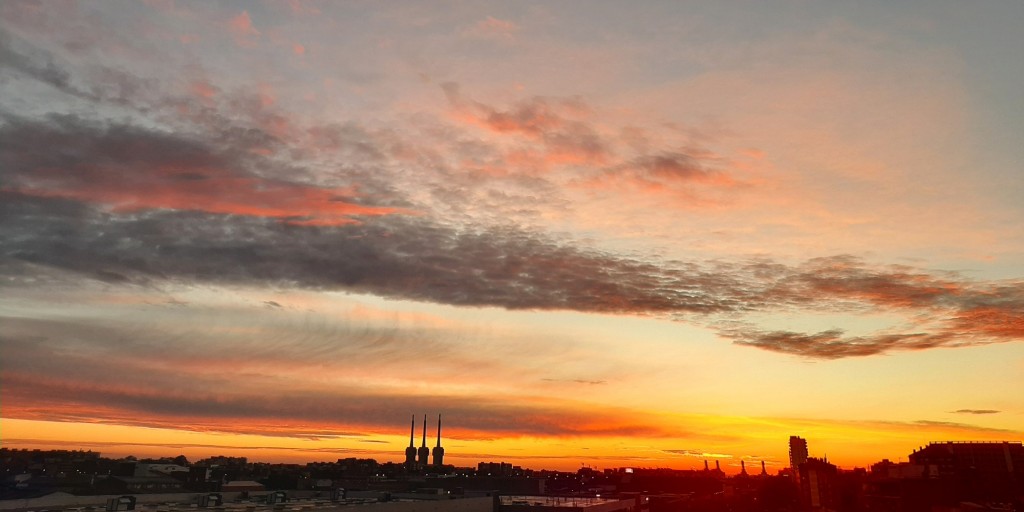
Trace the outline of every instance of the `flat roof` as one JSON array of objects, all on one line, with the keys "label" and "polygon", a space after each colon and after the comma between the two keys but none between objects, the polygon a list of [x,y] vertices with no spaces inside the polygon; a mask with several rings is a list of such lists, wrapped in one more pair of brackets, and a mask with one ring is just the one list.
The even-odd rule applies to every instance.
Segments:
[{"label": "flat roof", "polygon": [[505,506],[513,505],[534,506],[578,508],[583,508],[608,503],[620,501],[620,500],[595,497],[568,497],[546,496],[500,496],[500,505]]}]

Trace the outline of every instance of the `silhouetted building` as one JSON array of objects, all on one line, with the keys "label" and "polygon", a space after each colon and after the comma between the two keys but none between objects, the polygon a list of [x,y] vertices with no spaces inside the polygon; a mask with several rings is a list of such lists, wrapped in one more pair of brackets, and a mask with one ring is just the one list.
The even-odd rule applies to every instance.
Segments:
[{"label": "silhouetted building", "polygon": [[420,468],[427,468],[429,461],[430,449],[426,446],[427,424],[427,416],[424,414],[423,429],[422,444],[418,451],[418,463]]},{"label": "silhouetted building", "polygon": [[838,486],[837,478],[838,472],[836,466],[829,463],[825,459],[807,458],[799,467],[801,502],[806,509],[815,510],[836,510],[838,503]]},{"label": "silhouetted building", "polygon": [[949,481],[951,486],[955,486],[962,499],[982,501],[1007,501],[1024,496],[1024,446],[1019,442],[944,442],[933,443],[910,454],[908,458],[911,464],[925,467],[923,477]]},{"label": "silhouetted building", "polygon": [[407,470],[411,471],[416,468],[416,459],[417,451],[414,445],[415,414],[412,417],[410,432],[410,444],[405,453],[406,455],[405,466]]},{"label": "silhouetted building", "polygon": [[441,445],[441,418],[440,413],[438,417],[437,438],[437,443],[433,450],[433,465],[439,467],[443,465],[444,449]]},{"label": "silhouetted building", "polygon": [[806,440],[797,436],[791,436],[789,440],[789,450],[790,466],[794,471],[798,471],[801,464],[807,461],[808,457],[808,449]]},{"label": "silhouetted building", "polygon": [[503,462],[479,462],[477,470],[477,476],[512,476],[515,467],[512,464]]}]

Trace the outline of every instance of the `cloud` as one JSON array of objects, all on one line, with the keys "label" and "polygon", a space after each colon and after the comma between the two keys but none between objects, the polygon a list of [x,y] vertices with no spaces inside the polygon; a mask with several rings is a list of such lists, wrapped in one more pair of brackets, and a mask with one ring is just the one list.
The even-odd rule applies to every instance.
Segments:
[{"label": "cloud", "polygon": [[544,378],[543,381],[546,382],[574,383],[578,384],[597,385],[602,385],[607,384],[607,380],[597,380],[575,379],[564,379],[548,378]]},{"label": "cloud", "polygon": [[[629,126],[618,126],[614,118],[597,111],[579,97],[533,97],[521,100],[503,108],[472,99],[463,94],[458,84],[450,82],[441,85],[451,107],[453,118],[466,126],[485,132],[490,155],[468,159],[476,165],[468,167],[488,177],[525,176],[543,177],[565,189],[579,189],[586,193],[598,189],[619,196],[659,196],[686,199],[687,204],[707,204],[703,197],[709,189],[726,190],[742,185],[741,181],[721,169],[710,151],[698,147],[691,141],[676,136],[661,142],[636,133],[643,131]],[[634,135],[622,138],[624,132]]]},{"label": "cloud", "polygon": [[216,148],[189,136],[151,130],[132,125],[92,122],[71,116],[52,116],[40,122],[6,116],[0,128],[0,160],[3,164],[4,190],[30,196],[72,199],[102,205],[120,213],[163,209],[273,218],[284,222],[307,225],[337,225],[355,222],[357,216],[395,214],[399,209],[363,205],[355,202],[353,190],[323,188],[279,179],[263,178],[250,170],[268,164],[258,155],[246,154],[233,147]]},{"label": "cloud", "polygon": [[[456,83],[443,84],[455,125],[429,123],[424,140],[392,130],[371,130],[357,123],[301,127],[280,109],[271,93],[225,92],[211,81],[191,79],[180,97],[127,73],[100,67],[72,76],[53,56],[7,36],[0,43],[6,71],[52,86],[89,104],[85,112],[112,105],[134,110],[137,121],[111,121],[94,116],[51,115],[28,118],[4,113],[0,127],[0,233],[5,239],[0,267],[11,275],[24,263],[77,271],[108,283],[134,283],[160,280],[286,286],[347,291],[446,304],[655,316],[708,325],[738,344],[807,357],[831,359],[912,350],[1024,340],[1024,281],[973,281],[954,273],[892,265],[873,265],[844,254],[787,266],[771,261],[664,261],[642,255],[623,256],[506,221],[518,214],[534,218],[564,205],[566,190],[597,186],[613,191],[618,202],[634,190],[696,197],[694,187],[733,188],[739,181],[716,167],[714,158],[688,141],[660,143],[645,135],[623,145],[613,135],[623,131],[579,98],[530,97],[502,108],[465,97]],[[866,334],[849,334],[840,327],[811,332],[764,328],[745,321],[748,315],[796,312],[904,315],[907,324]],[[232,20],[233,30],[250,37],[259,34],[244,10]]]},{"label": "cloud", "polygon": [[835,359],[854,356],[866,356],[896,350],[918,350],[946,345],[952,343],[948,335],[920,333],[902,334],[889,334],[869,336],[844,336],[844,330],[834,329],[812,334],[784,331],[765,331],[754,329],[722,330],[722,335],[733,340],[737,344],[755,347],[778,352],[825,359]]},{"label": "cloud", "polygon": [[[457,305],[627,314],[674,318],[714,326],[735,343],[793,355],[829,359],[877,354],[895,350],[919,350],[1021,340],[1015,326],[1024,309],[1024,282],[972,282],[915,270],[914,286],[907,286],[906,268],[897,273],[890,267],[873,267],[849,257],[839,257],[852,281],[833,275],[828,279],[837,285],[819,286],[813,270],[824,264],[818,260],[794,267],[758,262],[730,266],[721,262],[660,264],[602,253],[533,232],[509,228],[469,231],[439,225],[427,218],[406,216],[366,217],[362,224],[324,228],[264,221],[259,216],[188,211],[103,211],[69,198],[30,195],[6,191],[0,223],[7,258],[82,272],[102,279],[135,280],[166,279],[229,284],[286,284],[314,289],[348,290],[382,296]],[[839,328],[813,333],[761,329],[741,322],[745,313],[797,310],[832,312],[870,312],[897,304],[910,316],[926,315],[929,319],[915,330],[851,336]],[[933,281],[957,286],[933,286]]]},{"label": "cloud", "polygon": [[227,25],[230,32],[239,46],[248,48],[256,46],[260,32],[256,29],[248,12],[244,10],[234,17],[227,21]]},{"label": "cloud", "polygon": [[918,420],[911,423],[918,425],[932,427],[942,427],[951,428],[956,430],[960,430],[980,432],[996,432],[1017,433],[1013,430],[984,427],[968,424],[954,422],[923,420]]},{"label": "cloud", "polygon": [[676,436],[678,431],[667,432],[652,418],[647,419],[636,411],[608,409],[562,400],[507,396],[500,399],[438,395],[399,395],[372,393],[367,390],[334,388],[310,391],[292,391],[284,389],[243,391],[245,376],[239,376],[227,386],[211,382],[193,373],[189,378],[209,386],[203,391],[171,386],[124,385],[113,380],[75,379],[75,374],[46,377],[6,367],[2,377],[5,393],[5,417],[46,421],[99,421],[112,424],[313,439],[403,431],[408,419],[402,411],[441,411],[457,425],[446,430],[447,437],[454,439],[471,439],[513,436],[566,437],[589,436],[638,436],[657,437]]},{"label": "cloud", "polygon": [[[90,273],[111,269],[146,279],[161,276],[190,280],[243,283],[290,282],[298,286],[319,289],[345,289],[385,296],[458,305],[497,306],[513,309],[554,309],[642,314],[702,312],[732,308],[727,299],[712,294],[721,277],[663,269],[640,261],[623,259],[562,244],[535,233],[511,229],[495,229],[478,232],[459,231],[416,217],[380,219],[339,231],[304,227],[295,223],[265,223],[259,216],[152,210],[141,215],[124,210],[107,213],[53,198],[7,192],[4,196],[5,215],[0,231],[17,241],[7,247],[7,254],[17,259]],[[111,244],[111,240],[134,240],[133,244]],[[93,227],[67,232],[69,225]],[[64,210],[69,216],[53,215]]]},{"label": "cloud", "polygon": [[986,409],[960,409],[952,412],[956,414],[964,414],[981,415],[996,414],[1002,412],[998,410]]},{"label": "cloud", "polygon": [[666,453],[670,453],[671,454],[697,458],[725,459],[732,458],[734,455],[709,452],[701,450],[679,449],[671,449],[667,450],[662,450]]},{"label": "cloud", "polygon": [[5,31],[0,30],[0,72],[12,70],[64,91],[77,91],[72,87],[70,74],[56,64],[52,55],[47,52],[33,48],[16,49],[15,45],[22,42],[21,46],[25,46],[21,40],[16,41]]},{"label": "cloud", "polygon": [[496,40],[511,41],[520,28],[517,24],[511,21],[507,20],[498,19],[488,15],[485,19],[479,21],[462,32],[464,36],[477,39],[489,39]]}]

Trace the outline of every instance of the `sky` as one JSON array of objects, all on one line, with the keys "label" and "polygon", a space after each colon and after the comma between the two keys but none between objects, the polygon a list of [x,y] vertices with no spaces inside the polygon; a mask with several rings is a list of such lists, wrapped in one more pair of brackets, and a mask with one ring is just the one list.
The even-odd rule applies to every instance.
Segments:
[{"label": "sky", "polygon": [[329,461],[347,456],[401,462],[413,414],[418,447],[425,413],[432,447],[439,413],[448,464],[504,461],[536,469],[635,467],[701,468],[707,459],[733,474],[743,461],[764,461],[771,473],[788,465],[788,436],[806,437],[810,453],[847,468],[902,458],[930,441],[1024,439],[1024,59],[1024,2],[810,2],[578,2],[6,1],[0,11],[0,446],[95,450],[106,456],[230,455],[271,462]]}]

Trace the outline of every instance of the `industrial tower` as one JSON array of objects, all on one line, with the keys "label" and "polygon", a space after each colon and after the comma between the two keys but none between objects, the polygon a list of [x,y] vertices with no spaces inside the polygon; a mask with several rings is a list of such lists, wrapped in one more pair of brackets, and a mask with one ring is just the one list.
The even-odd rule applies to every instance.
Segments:
[{"label": "industrial tower", "polygon": [[406,458],[405,465],[407,470],[411,471],[416,468],[416,449],[414,443],[415,415],[412,415],[412,419],[410,431],[410,444],[406,451]]},{"label": "industrial tower", "polygon": [[430,451],[426,445],[427,423],[427,417],[428,416],[424,415],[423,429],[422,446],[418,450],[418,464],[420,468],[427,468]]},{"label": "industrial tower", "polygon": [[444,449],[441,445],[441,418],[440,413],[438,417],[437,438],[437,443],[432,452],[433,456],[433,466],[439,467],[443,465]]}]

